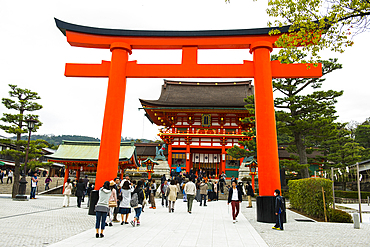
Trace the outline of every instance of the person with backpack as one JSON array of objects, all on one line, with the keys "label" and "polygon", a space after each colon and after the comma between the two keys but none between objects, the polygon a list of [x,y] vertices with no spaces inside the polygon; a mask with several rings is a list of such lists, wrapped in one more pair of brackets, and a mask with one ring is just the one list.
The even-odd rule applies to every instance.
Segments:
[{"label": "person with backpack", "polygon": [[161,203],[162,205],[163,208],[165,204],[166,208],[168,207],[168,199],[166,195],[166,191],[167,191],[168,184],[167,180],[164,180],[161,185],[161,189],[162,201]]},{"label": "person with backpack", "polygon": [[[122,193],[122,201],[120,202],[119,209],[119,213],[120,213],[122,218],[121,225],[126,224],[128,224],[128,217],[131,212],[131,208],[130,204],[131,198],[131,194],[133,191],[133,190],[130,186],[129,181],[126,180],[123,184],[122,189],[121,187]],[[125,219],[124,221],[124,217],[125,215]]]},{"label": "person with backpack", "polygon": [[251,197],[254,197],[254,192],[252,187],[248,181],[247,180],[247,184],[245,190],[246,188],[246,192],[248,200],[249,206],[248,204],[247,208],[252,208],[252,202]]},{"label": "person with backpack", "polygon": [[280,195],[280,190],[276,189],[274,193],[275,197],[275,208],[276,222],[275,226],[272,227],[272,229],[279,230],[284,230],[283,228],[283,224],[282,213],[286,212],[285,211],[285,203],[283,199]]},{"label": "person with backpack", "polygon": [[140,226],[140,217],[142,209],[142,207],[144,199],[144,193],[142,188],[143,182],[140,180],[139,180],[136,187],[132,193],[131,197],[130,206],[134,208],[135,212],[135,216],[133,220],[130,222],[133,227],[138,226]]}]

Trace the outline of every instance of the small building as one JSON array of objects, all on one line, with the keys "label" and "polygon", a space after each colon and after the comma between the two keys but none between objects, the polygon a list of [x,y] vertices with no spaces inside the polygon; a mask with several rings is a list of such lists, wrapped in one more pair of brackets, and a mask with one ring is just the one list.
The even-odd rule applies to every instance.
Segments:
[{"label": "small building", "polygon": [[168,163],[171,169],[180,166],[188,172],[192,170],[195,172],[205,171],[208,176],[217,176],[225,171],[227,177],[238,176],[238,170],[243,159],[235,159],[228,155],[226,151],[227,149],[239,144],[238,141],[243,141],[249,138],[241,133],[249,130],[254,126],[241,122],[246,117],[252,116],[245,107],[244,99],[248,96],[253,95],[253,87],[250,81],[224,82],[188,82],[164,80],[162,87],[161,95],[158,100],[140,100],[146,115],[150,122],[163,127],[158,135],[168,145]]},{"label": "small building", "polygon": [[[69,172],[74,171],[76,172],[76,179],[79,179],[80,175],[80,172],[96,172],[97,170],[99,152],[100,146],[100,142],[91,142],[69,141],[63,141],[61,145],[59,145],[58,149],[55,153],[50,155],[46,155],[49,162],[53,162],[60,163],[65,165],[65,180],[69,177]],[[117,165],[117,172],[122,179],[125,169],[135,169],[140,166],[136,153],[136,149],[133,142],[121,142],[120,148],[119,161]]]}]

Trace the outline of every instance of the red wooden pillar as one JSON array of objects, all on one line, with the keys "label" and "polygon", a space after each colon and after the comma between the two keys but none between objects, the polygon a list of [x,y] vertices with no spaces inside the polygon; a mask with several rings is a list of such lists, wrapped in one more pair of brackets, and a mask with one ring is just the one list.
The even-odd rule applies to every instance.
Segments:
[{"label": "red wooden pillar", "polygon": [[171,169],[172,165],[172,144],[170,144],[172,143],[168,144],[168,158],[167,156],[169,168]]},{"label": "red wooden pillar", "polygon": [[63,194],[64,192],[64,188],[65,190],[64,185],[67,181],[67,180],[69,177],[69,168],[67,164],[65,171],[64,178],[63,189]]},{"label": "red wooden pillar", "polygon": [[120,173],[120,180],[123,180],[124,170],[124,168],[123,170],[121,166]]},{"label": "red wooden pillar", "polygon": [[222,146],[221,155],[221,160],[220,165],[221,163],[221,169],[220,173],[225,172],[226,175],[226,151],[226,150],[225,146]]},{"label": "red wooden pillar", "polygon": [[80,178],[80,169],[78,168],[76,172],[76,181],[78,182]]},{"label": "red wooden pillar", "polygon": [[273,196],[274,190],[281,189],[280,178],[278,154],[277,138],[275,116],[273,93],[272,80],[270,53],[272,50],[272,44],[266,41],[262,41],[251,44],[250,51],[253,52],[254,68],[255,109],[257,140],[257,148],[259,188],[259,196]]},{"label": "red wooden pillar", "polygon": [[191,157],[190,150],[190,146],[188,143],[186,146],[186,172],[190,172],[190,157],[191,159],[190,155]]},{"label": "red wooden pillar", "polygon": [[112,53],[110,70],[106,101],[103,124],[97,172],[95,188],[98,189],[104,184],[104,182],[113,179],[117,176],[117,170],[119,158],[122,124],[124,108],[126,88],[126,68],[129,52],[131,55],[131,46],[125,43],[118,42],[111,44],[110,49]]}]

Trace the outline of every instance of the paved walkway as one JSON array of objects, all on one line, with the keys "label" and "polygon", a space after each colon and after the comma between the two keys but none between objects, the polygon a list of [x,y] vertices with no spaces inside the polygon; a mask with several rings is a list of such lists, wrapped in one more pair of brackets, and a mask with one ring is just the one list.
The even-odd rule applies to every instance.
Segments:
[{"label": "paved walkway", "polygon": [[248,209],[242,206],[242,212],[254,228],[266,242],[270,247],[293,247],[298,246],[302,247],[315,246],[325,246],[346,247],[351,246],[355,247],[364,246],[370,246],[370,224],[362,223],[360,229],[354,229],[354,225],[350,223],[337,223],[315,222],[307,222],[297,221],[294,219],[308,219],[305,217],[287,209],[287,222],[284,226],[284,231],[280,231],[272,230],[271,228],[274,224],[260,223],[256,221],[256,209],[253,201],[253,209]]},{"label": "paved walkway", "polygon": [[[94,226],[96,217],[87,215],[86,203],[80,208],[76,208],[76,197],[71,197],[71,207],[65,208],[61,207],[63,199],[61,196],[37,196],[38,200],[33,200],[21,202],[11,200],[10,195],[0,195],[0,228],[1,238],[0,247],[27,246],[38,247],[55,246],[133,246],[137,247],[144,246],[233,246],[354,246],[370,246],[370,223],[361,223],[361,229],[354,229],[352,224],[313,222],[299,222],[294,219],[305,219],[305,217],[288,210],[288,223],[284,225],[285,231],[276,231],[271,229],[273,224],[260,223],[256,221],[255,202],[252,209],[246,209],[246,202],[242,202],[242,213],[239,217],[239,222],[232,224],[231,213],[227,208],[226,201],[210,202],[206,208],[194,203],[193,214],[189,215],[186,211],[186,204],[181,200],[177,200],[174,214],[169,214],[166,209],[161,207],[157,199],[159,207],[155,210],[146,209],[141,218],[142,226],[133,228],[130,224],[121,226],[118,222],[112,227],[106,227],[105,238],[96,240]],[[344,206],[353,207],[358,205],[344,204]],[[366,205],[362,208],[366,210]],[[129,215],[131,220],[133,215]]]},{"label": "paved walkway", "polygon": [[[104,233],[105,237],[100,239],[95,238],[95,229],[91,229],[52,245],[53,247],[64,246],[133,246],[137,247],[144,246],[149,246],[153,247],[162,246],[234,246],[268,246],[261,237],[242,214],[238,217],[238,222],[233,225],[231,215],[231,207],[228,213],[226,201],[210,202],[207,207],[201,207],[194,202],[192,215],[187,213],[186,204],[181,200],[177,200],[175,207],[175,213],[168,213],[168,209],[161,207],[158,199],[157,204],[159,206],[155,210],[146,208],[141,218],[141,226],[137,227],[133,227],[130,225],[121,225],[117,223],[112,227],[107,227]],[[129,218],[133,219],[132,213]]]},{"label": "paved walkway", "polygon": [[[70,207],[66,208],[62,207],[63,198],[60,196],[36,196],[37,200],[21,201],[13,201],[9,195],[0,195],[0,247],[26,246],[39,247],[47,246],[89,229],[94,226],[95,218],[87,215],[87,209],[76,207],[76,197],[71,197]],[[86,202],[82,205],[86,207]]]}]

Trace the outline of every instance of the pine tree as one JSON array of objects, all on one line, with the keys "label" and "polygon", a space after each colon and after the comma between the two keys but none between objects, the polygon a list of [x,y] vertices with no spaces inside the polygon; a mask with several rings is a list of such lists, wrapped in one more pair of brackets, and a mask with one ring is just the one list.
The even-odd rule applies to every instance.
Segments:
[{"label": "pine tree", "polygon": [[[337,101],[337,97],[342,95],[343,91],[338,92],[333,90],[323,91],[318,90],[326,78],[291,78],[287,79],[274,79],[273,84],[274,90],[280,93],[284,96],[275,98],[275,108],[280,109],[276,111],[276,119],[279,132],[293,137],[294,147],[289,147],[298,153],[299,159],[298,164],[303,167],[300,172],[303,178],[309,177],[307,154],[307,148],[314,146],[318,143],[332,135],[335,128],[334,120],[338,117],[335,115],[336,111],[334,105]],[[337,59],[320,61],[323,66],[323,76],[335,70],[342,68],[342,65],[337,63]],[[288,63],[299,62],[306,56],[299,52],[296,57],[298,61],[287,58],[283,62]],[[305,95],[303,92],[309,86],[313,88],[314,92]],[[273,59],[277,59],[277,56],[273,56]]]},{"label": "pine tree", "polygon": [[355,131],[355,139],[359,144],[365,148],[370,148],[370,118],[367,118],[366,121],[359,125],[357,125],[357,127]]},{"label": "pine tree", "polygon": [[362,160],[361,152],[365,149],[358,144],[351,136],[351,131],[346,128],[345,124],[340,124],[338,123],[335,131],[335,135],[322,142],[320,146],[320,150],[323,154],[323,156],[319,156],[318,159],[320,162],[325,161],[323,162],[327,167],[343,168],[354,164]]},{"label": "pine tree", "polygon": [[[3,116],[0,120],[6,124],[4,125],[0,125],[1,129],[10,134],[15,134],[17,138],[14,142],[16,146],[16,150],[7,150],[7,154],[13,157],[15,161],[15,169],[13,177],[14,180],[13,185],[12,196],[14,199],[18,192],[20,172],[20,160],[24,155],[24,151],[20,149],[25,143],[21,139],[21,135],[28,132],[25,120],[32,118],[38,121],[38,115],[26,114],[30,112],[36,111],[42,109],[42,106],[34,101],[40,99],[37,93],[32,91],[28,89],[22,89],[15,85],[9,84],[10,88],[9,94],[11,98],[2,98],[2,102],[7,109],[17,111],[17,114],[3,113]],[[42,123],[38,122],[35,126],[34,133]],[[12,98],[16,100],[10,99]]]}]

